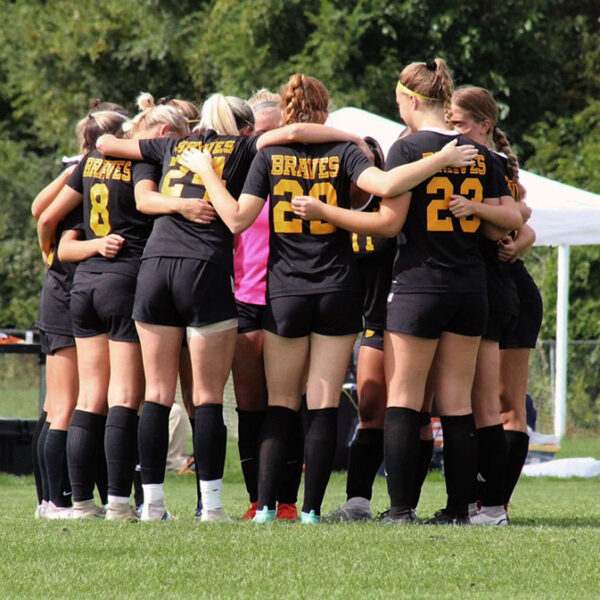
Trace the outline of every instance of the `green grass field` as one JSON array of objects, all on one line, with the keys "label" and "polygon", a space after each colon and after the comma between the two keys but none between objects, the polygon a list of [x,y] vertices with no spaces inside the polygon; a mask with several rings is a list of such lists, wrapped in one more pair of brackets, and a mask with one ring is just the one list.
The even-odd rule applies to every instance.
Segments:
[{"label": "green grass field", "polygon": [[[35,521],[32,516],[35,505],[33,477],[0,476],[0,598],[160,598],[514,598],[590,598],[599,596],[598,572],[600,537],[600,480],[521,480],[511,507],[511,525],[505,528],[383,527],[375,523],[304,526],[293,522],[261,526],[252,523],[202,524],[193,519],[195,489],[192,475],[169,475],[166,483],[169,509],[179,517],[178,522],[140,523]],[[225,506],[232,516],[240,516],[246,508],[246,498],[233,441],[229,448],[224,496]],[[439,473],[429,474],[418,514],[426,518],[442,505],[445,485]],[[561,456],[582,455],[600,457],[600,440],[566,440]],[[344,502],[345,475],[334,473],[325,500],[325,511]],[[385,481],[378,477],[374,497],[375,508],[382,511],[386,505]]]}]

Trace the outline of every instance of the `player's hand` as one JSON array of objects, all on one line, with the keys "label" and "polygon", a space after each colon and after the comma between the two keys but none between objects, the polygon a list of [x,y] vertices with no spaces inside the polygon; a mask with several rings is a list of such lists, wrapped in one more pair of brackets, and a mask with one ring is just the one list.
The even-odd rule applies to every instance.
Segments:
[{"label": "player's hand", "polygon": [[125,240],[122,236],[113,233],[98,239],[98,253],[108,259],[115,258],[118,253],[121,249]]},{"label": "player's hand", "polygon": [[527,204],[524,200],[521,201],[516,203],[525,224],[528,221],[531,216],[532,212],[532,209]]},{"label": "player's hand", "polygon": [[179,157],[178,162],[189,169],[193,172],[201,175],[208,172],[209,170],[213,170],[212,163],[212,154],[206,149],[201,151],[196,148],[185,150]]},{"label": "player's hand", "polygon": [[458,195],[453,195],[450,202],[448,207],[452,214],[456,218],[460,218],[470,216],[475,214],[477,203],[473,202],[466,198],[462,196]]},{"label": "player's hand", "polygon": [[507,236],[498,242],[498,256],[499,260],[506,262],[514,262],[518,257],[517,251],[514,239],[509,236]]},{"label": "player's hand", "polygon": [[183,217],[192,222],[204,225],[210,224],[216,217],[216,211],[212,205],[204,200],[199,198],[181,198],[178,211]]},{"label": "player's hand", "polygon": [[457,139],[454,139],[443,147],[440,152],[446,160],[446,166],[459,167],[469,166],[473,164],[477,155],[478,151],[473,145],[457,145]]},{"label": "player's hand", "polygon": [[297,196],[292,199],[292,208],[295,214],[305,220],[316,220],[321,219],[323,204],[321,201],[310,196]]}]

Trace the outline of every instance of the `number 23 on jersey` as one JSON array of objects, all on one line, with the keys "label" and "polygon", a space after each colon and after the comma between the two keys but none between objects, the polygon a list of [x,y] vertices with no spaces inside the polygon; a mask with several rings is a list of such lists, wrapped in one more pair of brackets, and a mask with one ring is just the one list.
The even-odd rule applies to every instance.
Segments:
[{"label": "number 23 on jersey", "polygon": [[[483,187],[480,180],[472,177],[464,179],[456,192],[453,184],[448,177],[434,177],[429,182],[426,189],[428,197],[434,196],[427,206],[427,231],[444,231],[449,232],[454,231],[454,224],[452,215],[441,216],[440,211],[448,211],[448,205],[452,195],[458,194],[468,198],[473,202],[483,202]],[[464,233],[475,233],[480,226],[480,218],[475,215],[459,218],[460,227]]]}]

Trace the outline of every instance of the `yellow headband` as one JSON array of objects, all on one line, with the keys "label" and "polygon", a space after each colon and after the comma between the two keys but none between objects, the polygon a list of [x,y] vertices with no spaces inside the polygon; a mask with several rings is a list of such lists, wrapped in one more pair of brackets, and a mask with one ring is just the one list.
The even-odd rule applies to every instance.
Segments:
[{"label": "yellow headband", "polygon": [[439,99],[425,96],[414,91],[409,89],[405,86],[399,81],[398,81],[396,89],[401,92],[406,94],[411,95],[424,100],[432,101],[437,102],[441,100]]}]

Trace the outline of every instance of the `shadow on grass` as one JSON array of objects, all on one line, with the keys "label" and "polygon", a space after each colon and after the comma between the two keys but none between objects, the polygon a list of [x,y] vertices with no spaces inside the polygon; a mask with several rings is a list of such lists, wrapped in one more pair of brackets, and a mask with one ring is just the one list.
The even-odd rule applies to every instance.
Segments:
[{"label": "shadow on grass", "polygon": [[510,523],[510,527],[559,527],[563,528],[584,527],[588,527],[600,529],[600,518],[591,516],[589,517],[573,517],[523,518],[511,519]]}]

